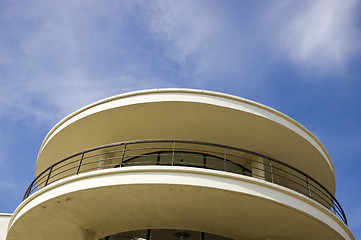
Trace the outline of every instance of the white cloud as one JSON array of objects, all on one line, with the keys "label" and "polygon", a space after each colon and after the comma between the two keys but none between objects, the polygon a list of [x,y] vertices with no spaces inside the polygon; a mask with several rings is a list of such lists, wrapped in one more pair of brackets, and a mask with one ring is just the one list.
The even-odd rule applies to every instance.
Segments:
[{"label": "white cloud", "polygon": [[[238,85],[247,81],[248,85],[264,72],[260,70],[264,63],[259,57],[267,54],[264,46],[268,41],[257,27],[263,24],[269,27],[269,32],[275,33],[278,47],[294,61],[307,66],[319,68],[342,66],[358,48],[358,34],[353,22],[355,17],[354,8],[358,3],[353,0],[315,0],[283,2],[271,8],[272,24],[262,23],[254,13],[259,14],[264,9],[263,5],[256,5],[256,12],[244,10],[239,14],[245,4],[235,4],[236,10],[227,15],[231,8],[208,1],[159,1],[120,2],[74,1],[59,2],[37,1],[26,4],[8,3],[1,14],[0,21],[5,25],[0,36],[0,67],[5,70],[1,72],[0,109],[1,116],[11,116],[15,118],[33,117],[40,120],[52,121],[66,115],[80,107],[98,99],[130,90],[167,86],[173,86],[180,82],[166,84],[167,79],[161,79],[164,75],[151,72],[173,71],[163,65],[168,59],[178,65],[170,78],[183,75],[187,82],[186,86],[205,88],[214,81],[225,82],[229,79],[236,79]],[[160,62],[157,66],[153,65],[152,60]],[[130,37],[133,32],[137,38],[135,40]],[[153,56],[154,52],[163,56]]]},{"label": "white cloud", "polygon": [[[0,21],[9,27],[2,29],[3,33],[0,37],[0,69],[1,73],[0,104],[0,112],[2,116],[11,117],[15,121],[26,118],[36,120],[52,122],[87,104],[105,97],[148,85],[151,78],[136,79],[135,73],[139,73],[138,68],[131,62],[136,60],[130,56],[136,43],[124,37],[130,29],[123,29],[127,26],[130,14],[137,5],[124,2],[103,3],[99,4],[95,1],[71,1],[61,2],[36,1],[26,4],[7,3],[0,17]],[[101,74],[101,70],[105,73],[111,72],[114,68],[121,69],[118,74]],[[124,59],[107,60],[115,54],[121,55]],[[109,61],[108,66],[103,60]],[[154,84],[161,83],[154,80]],[[104,69],[105,65],[110,69]]]},{"label": "white cloud", "polygon": [[283,2],[270,8],[271,18],[273,24],[270,25],[276,36],[278,48],[284,51],[294,62],[299,63],[308,67],[324,71],[328,71],[337,69],[341,70],[353,56],[360,53],[360,33],[356,26],[356,19],[358,12],[355,10],[359,2],[355,0],[309,0],[305,1],[293,1]]},{"label": "white cloud", "polygon": [[[223,4],[223,2],[213,1],[193,1],[189,0],[179,1],[166,1],[159,0],[152,1],[150,5],[143,6],[145,22],[148,26],[148,30],[150,35],[159,45],[164,51],[164,55],[179,68],[178,74],[182,78],[184,78],[187,86],[199,88],[211,88],[220,84],[242,84],[246,83],[249,87],[258,77],[260,64],[253,65],[254,59],[258,57],[259,49],[255,40],[257,36],[250,32],[253,21],[249,19],[253,17],[251,13],[243,10],[243,4],[236,1],[230,4]],[[257,68],[257,73],[252,72]],[[234,7],[230,7],[233,3]]]},{"label": "white cloud", "polygon": [[211,7],[200,1],[163,1],[160,0],[152,2],[152,5],[146,7],[146,20],[149,24],[150,30],[153,32],[155,39],[159,41],[165,48],[169,57],[174,61],[180,64],[184,64],[187,60],[187,59],[201,50],[204,43],[210,40],[219,29],[220,20]]}]

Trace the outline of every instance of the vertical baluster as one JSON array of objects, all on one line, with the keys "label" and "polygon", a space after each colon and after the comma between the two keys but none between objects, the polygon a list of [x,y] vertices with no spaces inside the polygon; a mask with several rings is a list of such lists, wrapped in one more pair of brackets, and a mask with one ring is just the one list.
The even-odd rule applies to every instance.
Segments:
[{"label": "vertical baluster", "polygon": [[120,167],[123,167],[124,158],[127,146],[127,143],[124,144],[124,149],[123,150],[121,162]]},{"label": "vertical baluster", "polygon": [[173,147],[172,156],[171,165],[174,166],[174,161],[175,147],[175,142],[176,144],[175,140],[173,143]]},{"label": "vertical baluster", "polygon": [[312,198],[310,186],[308,179],[307,175],[306,177],[305,175],[307,185],[308,193],[309,197]]},{"label": "vertical baluster", "polygon": [[81,167],[84,155],[84,151],[81,156],[81,158],[79,162],[78,168],[77,169],[76,174],[77,176],[79,172]]},{"label": "vertical baluster", "polygon": [[224,148],[224,171],[227,171],[226,160],[227,162],[226,153],[226,148]]},{"label": "vertical baluster", "polygon": [[53,164],[49,170],[49,173],[47,179],[45,183],[45,185],[46,187],[50,178],[51,173],[54,165]]},{"label": "vertical baluster", "polygon": [[274,183],[274,179],[273,170],[272,162],[273,161],[269,160],[270,169],[271,175],[271,182]]},{"label": "vertical baluster", "polygon": [[160,152],[158,152],[157,157],[157,163],[155,164],[160,165]]},{"label": "vertical baluster", "polygon": [[148,229],[147,232],[147,240],[151,240],[151,229]]}]

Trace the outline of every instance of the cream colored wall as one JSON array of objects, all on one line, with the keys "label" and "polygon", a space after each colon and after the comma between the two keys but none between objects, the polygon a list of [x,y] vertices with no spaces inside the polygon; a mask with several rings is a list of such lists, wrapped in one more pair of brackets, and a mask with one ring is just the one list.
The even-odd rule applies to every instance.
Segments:
[{"label": "cream colored wall", "polygon": [[8,224],[12,215],[11,214],[1,213],[0,214],[0,240],[5,240],[6,238]]}]

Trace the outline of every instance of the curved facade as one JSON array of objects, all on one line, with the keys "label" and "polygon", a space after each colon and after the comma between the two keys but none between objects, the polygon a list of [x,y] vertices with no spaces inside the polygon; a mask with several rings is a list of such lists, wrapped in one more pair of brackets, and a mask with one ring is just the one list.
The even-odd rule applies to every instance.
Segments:
[{"label": "curved facade", "polygon": [[46,136],[39,151],[36,168],[37,177],[30,185],[25,194],[24,199],[11,218],[6,239],[81,239],[85,240],[102,239],[291,239],[354,239],[347,226],[347,220],[341,206],[334,197],[335,191],[335,176],[332,161],[322,144],[304,127],[287,116],[273,109],[246,99],[215,92],[186,89],[159,89],[128,93],[105,99],[85,107],[63,119]]}]

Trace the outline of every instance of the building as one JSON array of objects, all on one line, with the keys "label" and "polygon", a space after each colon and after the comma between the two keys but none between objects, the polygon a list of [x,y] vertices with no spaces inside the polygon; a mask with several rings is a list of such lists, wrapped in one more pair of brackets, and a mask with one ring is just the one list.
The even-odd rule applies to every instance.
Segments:
[{"label": "building", "polygon": [[249,240],[304,239],[355,239],[347,226],[347,220],[341,206],[335,198],[335,175],[332,162],[326,150],[316,137],[304,127],[289,117],[271,108],[243,98],[215,92],[186,89],[159,89],[127,93],[102,100],[85,107],[63,119],[47,134],[38,154],[35,179],[26,191],[23,201],[11,216],[3,216],[5,222],[9,222],[6,240],[66,240],[175,239],[245,239]]}]

